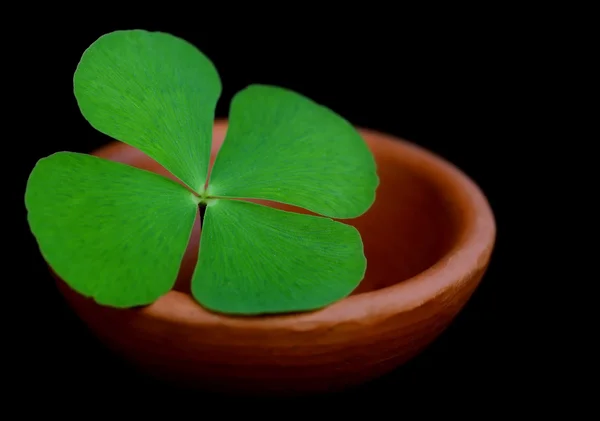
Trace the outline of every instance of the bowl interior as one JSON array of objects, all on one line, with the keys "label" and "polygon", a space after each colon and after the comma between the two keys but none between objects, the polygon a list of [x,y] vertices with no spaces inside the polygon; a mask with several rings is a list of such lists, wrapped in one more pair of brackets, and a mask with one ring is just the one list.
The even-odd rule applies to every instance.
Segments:
[{"label": "bowl interior", "polygon": [[[462,222],[461,213],[454,208],[443,185],[417,161],[401,153],[402,149],[393,148],[393,140],[381,141],[379,137],[365,132],[363,136],[373,152],[377,163],[380,180],[375,203],[366,213],[356,219],[341,220],[356,227],[362,235],[367,261],[367,271],[365,277],[353,295],[376,290],[396,284],[412,277],[432,266],[456,243]],[[100,154],[107,158],[158,173],[174,179],[163,167],[136,149],[118,143],[116,147],[102,150]],[[191,278],[198,254],[201,229],[198,216],[174,289],[189,294]],[[214,159],[225,135],[225,126],[216,124],[214,134],[212,159]],[[306,210],[278,203],[256,200],[256,202],[282,209],[304,213],[311,213]]]}]

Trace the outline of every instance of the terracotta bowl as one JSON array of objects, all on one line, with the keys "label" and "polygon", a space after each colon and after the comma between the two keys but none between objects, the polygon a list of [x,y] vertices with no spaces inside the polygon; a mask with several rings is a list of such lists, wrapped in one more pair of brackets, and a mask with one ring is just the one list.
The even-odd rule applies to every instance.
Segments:
[{"label": "terracotta bowl", "polygon": [[[361,231],[368,263],[366,277],[352,295],[322,310],[302,314],[256,317],[230,317],[211,313],[195,302],[189,293],[189,282],[198,250],[200,228],[197,222],[174,289],[149,307],[121,310],[100,306],[76,293],[58,279],[59,287],[74,311],[107,346],[144,371],[180,385],[227,392],[275,394],[334,391],[367,381],[390,371],[420,352],[446,328],[472,295],[487,267],[495,240],[495,223],[492,212],[483,194],[473,182],[449,163],[416,146],[387,135],[368,130],[360,130],[377,159],[380,181],[376,202],[366,214],[349,222]],[[167,175],[162,167],[137,150],[120,143],[113,143],[97,151],[96,155]],[[223,140],[227,123],[219,120],[214,127],[213,157]]]}]

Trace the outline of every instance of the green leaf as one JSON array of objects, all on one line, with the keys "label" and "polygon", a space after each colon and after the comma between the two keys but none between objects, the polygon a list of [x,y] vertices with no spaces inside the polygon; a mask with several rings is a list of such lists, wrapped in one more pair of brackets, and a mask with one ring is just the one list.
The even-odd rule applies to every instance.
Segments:
[{"label": "green leaf", "polygon": [[196,192],[203,192],[208,170],[215,107],[221,92],[220,78],[212,62],[191,44],[170,34],[140,30],[114,31],[102,36],[85,51],[74,75],[74,91],[81,112],[94,128],[105,134],[139,149],[157,161]]},{"label": "green leaf", "polygon": [[25,198],[29,223],[43,256],[57,274],[79,293],[94,298],[99,304],[122,307],[150,304],[171,289],[175,281],[184,252],[188,243],[197,210],[197,196],[175,182],[150,172],[88,155],[66,152],[60,152],[38,161],[29,178]]},{"label": "green leaf", "polygon": [[200,245],[199,260],[192,279],[192,294],[204,307],[218,312],[250,315],[254,314],[302,311],[321,308],[350,294],[357,286],[363,277],[366,269],[366,261],[360,236],[354,227],[325,218],[288,212],[244,201],[217,199],[209,203],[206,209]]},{"label": "green leaf", "polygon": [[217,156],[209,181],[208,195],[219,197],[266,199],[302,207],[320,214],[336,218],[349,218],[358,216],[365,212],[373,203],[378,180],[374,158],[359,133],[344,119],[332,111],[299,94],[280,88],[262,85],[252,85],[236,94],[231,104],[229,126],[225,140]]}]

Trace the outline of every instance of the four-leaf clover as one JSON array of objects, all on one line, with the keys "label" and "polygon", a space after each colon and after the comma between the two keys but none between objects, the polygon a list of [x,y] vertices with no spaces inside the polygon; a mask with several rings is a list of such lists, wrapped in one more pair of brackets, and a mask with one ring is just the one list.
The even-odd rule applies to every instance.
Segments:
[{"label": "four-leaf clover", "polygon": [[[335,113],[292,91],[272,86],[252,85],[236,94],[230,108],[228,132],[208,178],[214,111],[221,92],[221,81],[212,62],[190,43],[166,33],[129,30],[112,32],[101,37],[85,51],[74,75],[74,91],[81,113],[95,129],[142,151],[167,169],[188,187],[153,173],[86,154],[59,152],[39,160],[29,177],[25,199],[30,227],[47,262],[73,289],[107,306],[126,307],[150,304],[172,288],[200,206],[205,206],[198,262],[192,280],[192,294],[201,305],[215,311],[238,314],[274,313],[318,309],[350,294],[364,276],[366,264],[361,237],[354,227],[332,220],[359,216],[372,205],[378,181],[374,159],[360,135],[349,123]],[[324,216],[316,216],[293,213],[254,203],[245,199],[263,199],[294,205]]]}]

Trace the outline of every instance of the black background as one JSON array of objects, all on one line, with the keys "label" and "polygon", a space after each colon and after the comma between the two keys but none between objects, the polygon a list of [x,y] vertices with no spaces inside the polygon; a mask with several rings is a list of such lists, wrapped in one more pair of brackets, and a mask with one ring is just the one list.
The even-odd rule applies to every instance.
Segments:
[{"label": "black background", "polygon": [[[27,93],[16,107],[37,118],[28,121],[32,142],[22,143],[22,193],[28,173],[39,158],[60,150],[88,152],[109,141],[82,118],[72,93],[72,76],[81,54],[97,37],[112,30],[137,28],[166,31],[190,41],[214,61],[225,87],[217,109],[217,117],[226,117],[232,94],[252,83],[273,84],[293,89],[335,110],[356,125],[384,131],[412,141],[431,150],[455,164],[476,181],[488,197],[498,222],[498,241],[488,272],[476,293],[451,326],[424,353],[386,377],[336,397],[347,400],[356,396],[376,398],[389,393],[404,397],[461,394],[500,399],[494,390],[507,379],[512,367],[503,299],[506,250],[503,239],[509,178],[499,176],[514,144],[507,127],[514,116],[511,75],[519,61],[507,51],[507,31],[484,20],[474,25],[428,25],[406,28],[406,22],[401,19],[356,29],[317,30],[309,21],[300,24],[301,31],[263,23],[241,29],[198,30],[199,25],[168,24],[136,20],[114,23],[41,29],[34,40],[38,56],[23,58],[22,76],[31,77]],[[146,378],[112,356],[87,332],[84,325],[68,310],[55,288],[23,216],[22,221],[26,250],[21,270],[25,273],[26,293],[33,296],[27,311],[34,323],[23,330],[29,345],[16,350],[25,361],[28,388],[48,391],[58,387],[63,395],[93,396],[100,389],[105,403],[141,391],[145,399],[181,399],[180,392]],[[44,77],[36,76],[35,68],[45,67]],[[217,397],[201,394],[209,402]]]}]

